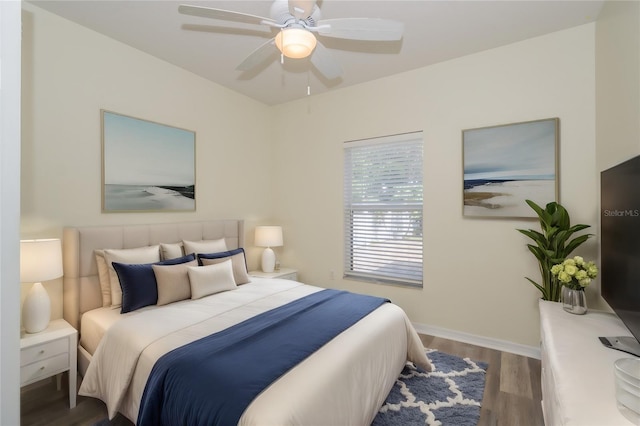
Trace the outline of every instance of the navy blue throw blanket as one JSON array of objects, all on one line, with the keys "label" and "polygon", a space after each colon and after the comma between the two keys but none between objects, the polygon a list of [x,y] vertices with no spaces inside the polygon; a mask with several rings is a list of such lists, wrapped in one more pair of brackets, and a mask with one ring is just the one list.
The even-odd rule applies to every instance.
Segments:
[{"label": "navy blue throw blanket", "polygon": [[386,302],[387,299],[334,290],[323,290],[249,319],[229,328],[173,350],[160,358],[152,369],[143,394],[137,422],[140,426],[151,425],[236,425],[247,407],[259,393],[284,374],[340,333]]}]

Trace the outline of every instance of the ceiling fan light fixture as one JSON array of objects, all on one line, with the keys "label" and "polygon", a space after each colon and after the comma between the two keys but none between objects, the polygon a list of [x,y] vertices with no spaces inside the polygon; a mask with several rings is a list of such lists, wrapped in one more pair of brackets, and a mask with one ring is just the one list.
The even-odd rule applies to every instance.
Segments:
[{"label": "ceiling fan light fixture", "polygon": [[316,39],[313,33],[305,29],[299,28],[287,28],[282,30],[276,35],[275,40],[276,45],[285,57],[297,59],[304,58],[310,55],[313,51],[316,45]]}]

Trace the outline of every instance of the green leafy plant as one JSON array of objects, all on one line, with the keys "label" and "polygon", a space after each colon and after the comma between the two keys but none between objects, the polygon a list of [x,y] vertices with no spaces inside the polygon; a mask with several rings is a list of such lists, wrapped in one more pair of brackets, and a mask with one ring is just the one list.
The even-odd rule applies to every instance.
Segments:
[{"label": "green leafy plant", "polygon": [[571,226],[569,213],[563,206],[556,202],[549,202],[544,209],[530,200],[525,201],[538,215],[541,231],[520,229],[518,231],[532,239],[535,244],[527,244],[528,248],[538,261],[541,275],[541,282],[539,283],[528,277],[524,277],[535,286],[542,294],[542,300],[559,301],[562,284],[550,270],[553,266],[562,262],[578,247],[594,234],[584,234],[571,239],[574,233],[578,232],[590,227],[590,225],[580,224]]}]

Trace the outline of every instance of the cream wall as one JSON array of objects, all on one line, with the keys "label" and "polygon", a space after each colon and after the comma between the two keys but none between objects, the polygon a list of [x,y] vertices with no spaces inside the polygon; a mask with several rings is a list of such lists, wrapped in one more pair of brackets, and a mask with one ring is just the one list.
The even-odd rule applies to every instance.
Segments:
[{"label": "cream wall", "polygon": [[[60,237],[63,225],[99,225],[244,218],[247,243],[251,243],[253,226],[271,217],[273,213],[270,192],[272,188],[270,133],[270,111],[268,107],[167,63],[24,2],[23,7],[22,119],[21,238]],[[101,213],[101,109],[196,131],[196,180],[197,202],[196,211],[187,213]],[[61,280],[46,283],[53,300],[53,318],[62,317]],[[23,297],[31,285],[23,284]],[[250,256],[253,265],[255,256]]]},{"label": "cream wall", "polygon": [[596,25],[596,79],[597,143],[596,147],[598,172],[608,168],[640,153],[640,2],[633,2],[610,1],[605,3]]},{"label": "cream wall", "polygon": [[[595,167],[595,23],[582,26],[345,89],[275,107],[277,167],[275,184],[278,189],[276,209],[286,233],[283,264],[300,268],[301,279],[310,283],[387,296],[404,308],[414,323],[537,347],[539,339],[537,302],[540,294],[523,276],[539,277],[536,261],[526,248],[527,238],[516,232],[516,228],[539,228],[536,221],[472,219],[462,217],[462,165],[461,130],[478,127],[554,117],[560,117],[561,134],[560,201],[571,211],[573,222],[597,225],[598,209]],[[424,288],[420,290],[342,280],[342,147],[344,141],[406,132],[423,130],[425,143]],[[590,243],[579,251],[592,259],[596,254],[596,243]]]}]

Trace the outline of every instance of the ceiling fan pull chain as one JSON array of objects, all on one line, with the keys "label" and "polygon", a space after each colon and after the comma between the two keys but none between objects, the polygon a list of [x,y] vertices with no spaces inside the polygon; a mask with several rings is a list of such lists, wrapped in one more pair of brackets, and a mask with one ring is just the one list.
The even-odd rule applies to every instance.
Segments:
[{"label": "ceiling fan pull chain", "polygon": [[310,75],[308,70],[307,73],[307,96],[310,96],[311,93],[310,88]]}]

